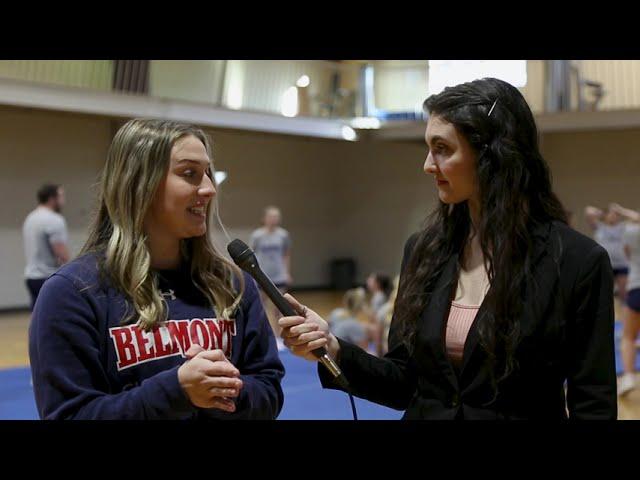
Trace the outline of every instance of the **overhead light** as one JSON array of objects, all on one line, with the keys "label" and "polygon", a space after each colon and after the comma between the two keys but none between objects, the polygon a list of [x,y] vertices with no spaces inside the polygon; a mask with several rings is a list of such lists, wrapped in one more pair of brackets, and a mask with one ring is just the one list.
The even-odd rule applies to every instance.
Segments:
[{"label": "overhead light", "polygon": [[290,117],[295,117],[298,113],[298,92],[296,86],[291,86],[286,90],[282,96],[281,105],[281,112],[283,116]]},{"label": "overhead light", "polygon": [[227,177],[228,176],[227,172],[221,171],[216,171],[215,170],[214,175],[215,184],[218,185],[222,184]]},{"label": "overhead light", "polygon": [[341,130],[342,136],[345,140],[350,141],[354,141],[357,139],[357,135],[354,129],[347,125],[344,125]]},{"label": "overhead light", "polygon": [[351,120],[351,125],[353,128],[362,129],[379,129],[381,125],[380,119],[373,117],[357,117]]},{"label": "overhead light", "polygon": [[243,102],[243,94],[242,87],[236,83],[232,83],[229,87],[227,98],[227,106],[231,109],[238,110],[242,108]]},{"label": "overhead light", "polygon": [[297,80],[296,85],[299,87],[304,88],[310,85],[310,80],[309,76],[305,75],[303,75]]}]

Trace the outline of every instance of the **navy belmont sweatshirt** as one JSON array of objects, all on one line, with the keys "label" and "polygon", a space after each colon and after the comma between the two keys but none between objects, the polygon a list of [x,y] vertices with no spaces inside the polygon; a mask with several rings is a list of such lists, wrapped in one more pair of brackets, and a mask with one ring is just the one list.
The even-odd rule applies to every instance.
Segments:
[{"label": "navy belmont sweatshirt", "polygon": [[[132,324],[123,325],[122,321],[130,310],[123,295],[99,275],[97,254],[87,254],[62,267],[44,283],[36,303],[29,332],[29,353],[37,408],[41,419],[275,419],[282,409],[283,395],[280,383],[285,371],[278,355],[275,339],[262,306],[255,281],[245,273],[245,292],[240,306],[230,319],[219,318],[190,280],[187,270],[159,271],[159,286],[169,308],[168,321],[147,333]],[[194,342],[206,349],[220,349],[240,372],[243,386],[236,400],[236,412],[230,413],[215,409],[204,409],[193,406],[178,382],[177,371],[185,360],[184,354]]]}]

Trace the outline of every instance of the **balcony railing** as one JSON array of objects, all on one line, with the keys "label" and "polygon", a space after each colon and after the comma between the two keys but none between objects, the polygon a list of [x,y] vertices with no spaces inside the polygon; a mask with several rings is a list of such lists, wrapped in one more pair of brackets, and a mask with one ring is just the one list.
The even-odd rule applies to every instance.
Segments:
[{"label": "balcony railing", "polygon": [[[5,60],[0,62],[0,78],[132,95],[137,95],[196,103],[229,109],[291,116],[335,119],[374,116],[384,121],[420,119],[421,105],[429,90],[429,70],[427,61],[373,61],[368,63],[357,61],[180,60],[176,61],[158,60]],[[540,113],[551,110],[622,110],[640,107],[640,61],[626,60],[586,60],[566,62],[563,97],[568,99],[563,106],[551,108],[550,94],[560,95],[551,89],[549,61],[527,61],[527,83],[520,88],[535,112]]]}]

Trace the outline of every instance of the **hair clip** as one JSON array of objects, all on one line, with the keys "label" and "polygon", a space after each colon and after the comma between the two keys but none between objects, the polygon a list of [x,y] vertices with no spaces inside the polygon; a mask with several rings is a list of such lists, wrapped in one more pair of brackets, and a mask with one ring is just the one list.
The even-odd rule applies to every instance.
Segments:
[{"label": "hair clip", "polygon": [[487,115],[489,117],[491,114],[493,110],[496,105],[497,101],[497,99],[496,99],[493,104]]}]

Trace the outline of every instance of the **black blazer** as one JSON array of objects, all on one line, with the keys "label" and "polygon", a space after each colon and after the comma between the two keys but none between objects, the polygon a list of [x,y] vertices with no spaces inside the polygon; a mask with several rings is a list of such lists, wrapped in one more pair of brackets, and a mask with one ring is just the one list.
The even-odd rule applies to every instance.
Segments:
[{"label": "black blazer", "polygon": [[[552,222],[533,230],[534,241],[532,276],[524,295],[524,313],[520,319],[521,341],[515,355],[519,367],[500,387],[497,397],[492,388],[484,350],[479,344],[477,321],[472,324],[464,348],[462,365],[457,375],[445,351],[444,338],[445,319],[449,310],[451,289],[457,284],[458,257],[451,257],[437,282],[436,289],[418,322],[413,354],[409,354],[398,335],[397,321],[392,320],[389,337],[389,352],[382,358],[373,356],[356,346],[339,339],[341,348],[338,363],[349,381],[354,395],[399,410],[406,410],[403,419],[567,419],[583,419],[617,419],[616,379],[614,349],[613,273],[607,252],[594,241],[559,222]],[[318,372],[324,388],[338,388],[325,368],[319,363]],[[415,234],[406,242],[401,274],[415,243]],[[485,307],[483,302],[476,319]],[[532,295],[531,284],[536,286]]]}]

